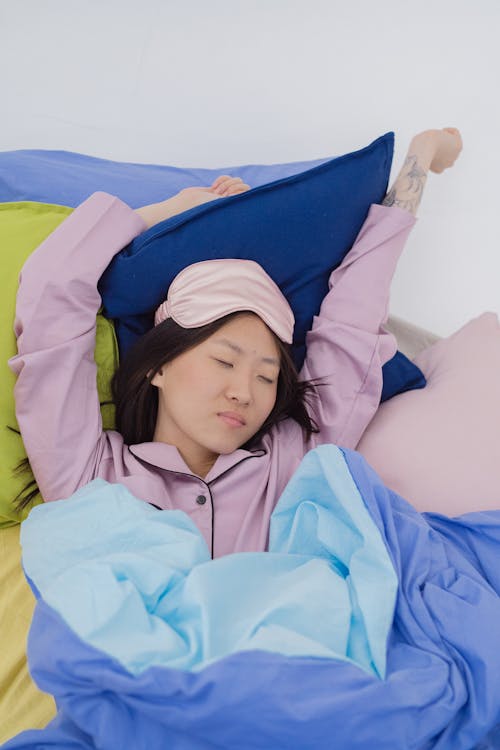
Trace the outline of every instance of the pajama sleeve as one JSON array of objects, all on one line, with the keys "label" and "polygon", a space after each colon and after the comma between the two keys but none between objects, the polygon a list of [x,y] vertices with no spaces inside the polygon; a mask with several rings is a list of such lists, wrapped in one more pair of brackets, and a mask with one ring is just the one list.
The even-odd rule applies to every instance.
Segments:
[{"label": "pajama sleeve", "polygon": [[145,228],[141,218],[120,200],[104,193],[95,193],[73,212],[29,257],[20,274],[14,329],[17,340],[18,354],[9,360],[9,365],[17,377],[15,388],[16,415],[31,467],[44,500],[54,500],[68,496],[95,476],[104,442],[97,387],[94,354],[96,330],[96,315],[102,302],[96,284],[114,255]]},{"label": "pajama sleeve", "polygon": [[382,367],[396,352],[396,339],[382,327],[387,320],[390,285],[397,263],[410,231],[416,220],[411,213],[400,208],[372,204],[364,224],[352,248],[340,266],[332,272],[329,281],[329,290],[306,338],[307,355],[300,375],[301,379],[320,378],[324,384],[317,388],[318,398],[311,399],[309,411],[321,432],[312,436],[310,448],[323,443],[333,443],[354,449],[378,407],[382,389]]}]

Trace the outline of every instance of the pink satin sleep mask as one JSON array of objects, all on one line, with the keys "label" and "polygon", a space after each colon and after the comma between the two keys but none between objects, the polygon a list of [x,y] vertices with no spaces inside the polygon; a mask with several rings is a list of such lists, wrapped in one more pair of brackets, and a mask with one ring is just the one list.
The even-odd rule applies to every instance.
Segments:
[{"label": "pink satin sleep mask", "polygon": [[194,263],[183,269],[173,280],[168,290],[168,297],[156,310],[154,322],[156,326],[169,317],[184,328],[194,328],[207,324],[233,312],[242,311],[255,312],[282,341],[291,344],[293,339],[294,316],[290,306],[279,288],[259,264],[254,261],[238,259],[216,259]]}]

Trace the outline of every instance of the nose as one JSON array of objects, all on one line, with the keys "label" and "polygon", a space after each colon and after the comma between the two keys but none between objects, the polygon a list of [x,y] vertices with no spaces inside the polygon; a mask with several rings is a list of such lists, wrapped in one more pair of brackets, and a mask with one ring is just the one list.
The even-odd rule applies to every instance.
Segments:
[{"label": "nose", "polygon": [[228,383],[226,391],[227,397],[232,401],[236,401],[243,404],[249,404],[252,400],[251,376],[241,370],[237,372],[235,367],[235,370],[231,371],[231,376]]}]

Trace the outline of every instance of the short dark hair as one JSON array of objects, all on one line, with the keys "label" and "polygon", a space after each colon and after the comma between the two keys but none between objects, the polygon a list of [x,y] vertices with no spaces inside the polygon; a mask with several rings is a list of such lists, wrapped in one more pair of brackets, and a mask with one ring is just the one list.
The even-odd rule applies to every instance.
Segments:
[{"label": "short dark hair", "polygon": [[[125,444],[129,445],[152,441],[156,426],[158,407],[158,389],[150,383],[160,368],[180,355],[202,343],[232,319],[243,313],[239,311],[225,316],[203,326],[189,329],[181,327],[172,318],[168,318],[139,338],[125,355],[112,380],[113,399],[116,407],[116,429],[123,437]],[[306,405],[307,399],[315,394],[315,384],[311,381],[300,381],[290,351],[290,346],[283,342],[269,329],[278,347],[280,356],[280,370],[278,380],[276,402],[270,414],[260,429],[243,447],[247,448],[259,442],[260,438],[275,424],[287,418],[292,418],[303,428],[306,439],[319,430],[309,414]]]}]

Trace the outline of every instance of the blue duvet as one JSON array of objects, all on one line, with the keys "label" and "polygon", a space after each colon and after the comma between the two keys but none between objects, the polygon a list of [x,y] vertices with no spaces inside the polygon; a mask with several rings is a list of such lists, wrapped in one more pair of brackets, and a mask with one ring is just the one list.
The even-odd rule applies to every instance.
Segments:
[{"label": "blue duvet", "polygon": [[36,507],[22,527],[23,566],[38,599],[28,644],[29,669],[40,688],[55,695],[59,716],[45,729],[25,732],[6,744],[5,748],[68,748],[193,750],[230,749],[378,750],[500,748],[500,512],[471,513],[456,519],[418,512],[384,485],[358,453],[323,445],[307,454],[278,502],[271,520],[269,552],[233,554],[212,561],[204,540],[188,516],[180,511],[159,511],[133,497],[121,486],[95,480],[67,500]]}]

